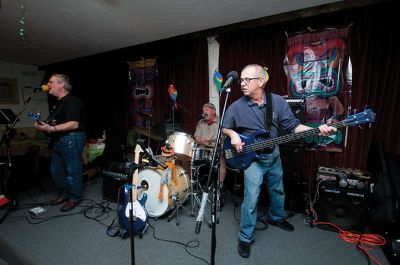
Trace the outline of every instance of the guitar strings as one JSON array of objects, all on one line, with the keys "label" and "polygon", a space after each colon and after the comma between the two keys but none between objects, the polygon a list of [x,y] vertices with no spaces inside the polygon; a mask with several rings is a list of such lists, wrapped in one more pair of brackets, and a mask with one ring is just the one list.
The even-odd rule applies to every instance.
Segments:
[{"label": "guitar strings", "polygon": [[[271,139],[266,142],[256,142],[248,145],[244,145],[243,150],[242,152],[238,152],[233,148],[229,149],[232,158],[235,157],[240,156],[244,154],[267,148],[273,149],[271,148],[273,148],[277,145],[284,142],[287,142],[295,140],[314,135],[315,133],[319,132],[319,128],[314,128],[309,130],[298,133],[285,135],[280,137],[274,138]],[[344,126],[345,126],[344,120],[340,122],[334,123],[329,126],[331,126],[336,128],[340,128]]]}]

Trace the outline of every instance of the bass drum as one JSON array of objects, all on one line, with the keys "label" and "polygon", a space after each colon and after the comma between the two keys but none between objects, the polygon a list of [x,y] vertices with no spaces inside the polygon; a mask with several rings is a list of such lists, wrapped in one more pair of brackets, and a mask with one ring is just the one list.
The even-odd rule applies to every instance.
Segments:
[{"label": "bass drum", "polygon": [[[147,195],[147,199],[145,202],[145,207],[149,217],[158,217],[175,208],[175,202],[174,198],[179,198],[182,204],[187,199],[186,195],[189,187],[188,177],[181,166],[176,166],[176,185],[168,181],[167,172],[159,169],[147,168],[141,170],[138,175],[139,186],[147,188],[138,189],[138,199],[141,200],[145,192]],[[171,190],[167,189],[170,185]]]}]

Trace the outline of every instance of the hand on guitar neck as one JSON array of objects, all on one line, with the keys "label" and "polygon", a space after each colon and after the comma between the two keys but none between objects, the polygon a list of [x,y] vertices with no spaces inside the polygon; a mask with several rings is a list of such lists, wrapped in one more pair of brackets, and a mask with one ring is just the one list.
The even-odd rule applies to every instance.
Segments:
[{"label": "hand on guitar neck", "polygon": [[42,125],[43,123],[41,119],[41,114],[40,112],[36,112],[36,113],[31,112],[27,114],[29,115],[28,116],[32,118],[37,124]]},{"label": "hand on guitar neck", "polygon": [[266,131],[261,129],[255,132],[251,135],[241,135],[230,129],[224,129],[224,132],[227,136],[224,141],[224,154],[227,163],[230,168],[243,170],[250,166],[251,162],[260,156],[256,153],[262,150],[273,150],[277,145],[289,142],[315,135],[327,135],[334,131],[332,128],[338,129],[347,126],[353,126],[368,123],[370,124],[375,121],[376,114],[371,109],[367,109],[359,113],[352,115],[350,115],[345,119],[339,122],[328,124],[329,125],[324,124],[317,128],[311,128],[301,124],[298,129],[296,127],[296,133],[282,136],[265,140],[258,141],[259,136],[266,134]]}]

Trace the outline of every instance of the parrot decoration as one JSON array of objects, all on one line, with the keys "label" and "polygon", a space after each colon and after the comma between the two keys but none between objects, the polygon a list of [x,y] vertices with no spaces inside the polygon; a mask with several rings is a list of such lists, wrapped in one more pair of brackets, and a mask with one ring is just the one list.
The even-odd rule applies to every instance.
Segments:
[{"label": "parrot decoration", "polygon": [[171,98],[174,102],[175,107],[177,110],[177,105],[176,101],[177,97],[178,94],[176,89],[173,84],[170,84],[168,90],[168,92]]},{"label": "parrot decoration", "polygon": [[221,92],[221,89],[223,81],[223,76],[219,73],[220,72],[216,69],[214,73],[213,78],[215,84],[219,92]]}]

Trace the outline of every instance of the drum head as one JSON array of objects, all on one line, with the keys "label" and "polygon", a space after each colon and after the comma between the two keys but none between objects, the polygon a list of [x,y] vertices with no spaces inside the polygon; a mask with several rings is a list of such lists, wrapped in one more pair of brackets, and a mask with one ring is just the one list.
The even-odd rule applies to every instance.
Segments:
[{"label": "drum head", "polygon": [[138,197],[140,201],[143,197],[143,194],[146,193],[147,195],[147,199],[145,203],[145,207],[147,211],[149,217],[158,217],[164,214],[168,209],[168,190],[167,185],[162,185],[162,200],[159,199],[160,191],[160,187],[162,183],[162,173],[158,170],[147,168],[149,169],[144,169],[140,171],[138,175],[139,185],[142,186],[148,185],[148,189],[138,189]]}]

